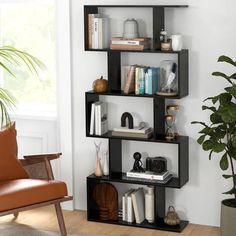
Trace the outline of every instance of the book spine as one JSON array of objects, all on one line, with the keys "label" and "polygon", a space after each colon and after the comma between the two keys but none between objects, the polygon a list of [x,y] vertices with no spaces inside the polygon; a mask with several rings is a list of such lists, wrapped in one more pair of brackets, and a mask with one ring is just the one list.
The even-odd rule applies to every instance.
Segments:
[{"label": "book spine", "polygon": [[148,71],[148,75],[149,87],[148,92],[149,90],[149,95],[152,95],[153,93],[153,83],[152,72],[152,68],[149,68]]},{"label": "book spine", "polygon": [[139,77],[140,85],[140,89],[139,87],[140,90],[139,94],[143,95],[144,93],[145,95],[145,69],[144,68],[140,68],[140,74],[139,72],[140,79]]},{"label": "book spine", "polygon": [[132,195],[131,193],[132,202],[134,211],[134,215],[135,217],[136,223],[141,223],[140,220],[138,208],[136,197],[134,192]]},{"label": "book spine", "polygon": [[127,198],[127,213],[128,211],[127,217],[127,221],[131,223],[134,221],[134,215],[133,211],[132,198],[130,194]]},{"label": "book spine", "polygon": [[110,47],[111,49],[124,50],[143,50],[147,48],[143,45],[117,45],[111,44]]},{"label": "book spine", "polygon": [[149,94],[149,79],[148,72],[146,72],[145,75],[145,94]]},{"label": "book spine", "polygon": [[125,221],[126,221],[126,214],[125,201],[125,196],[123,196],[122,199],[122,220]]},{"label": "book spine", "polygon": [[124,41],[120,40],[113,40],[112,39],[111,44],[116,45],[141,45],[143,44],[139,41],[134,41],[122,40]]},{"label": "book spine", "polygon": [[91,107],[91,111],[90,126],[90,135],[94,135],[95,127],[95,104],[93,103]]},{"label": "book spine", "polygon": [[158,90],[159,77],[160,69],[158,68],[156,68],[155,67],[153,76],[152,81],[153,93],[156,93]]},{"label": "book spine", "polygon": [[93,46],[92,44],[93,32],[93,14],[88,14],[88,47],[90,50]]},{"label": "book spine", "polygon": [[103,44],[104,40],[103,35],[104,37],[103,26],[103,18],[98,18],[98,49],[103,49]]},{"label": "book spine", "polygon": [[94,18],[93,21],[93,38],[92,43],[93,49],[98,49],[98,18]]},{"label": "book spine", "polygon": [[140,80],[139,72],[140,74],[140,69],[138,66],[135,70],[135,94],[138,95],[140,94],[140,81],[139,78]]},{"label": "book spine", "polygon": [[135,88],[134,89],[135,80],[134,82],[135,78],[134,79],[135,75],[135,70],[136,66],[131,66],[128,74],[128,78],[126,84],[125,83],[124,93],[126,94],[130,94],[128,93],[134,92]]},{"label": "book spine", "polygon": [[149,174],[142,173],[132,172],[127,172],[126,175],[127,177],[136,178],[146,179],[155,180],[163,180],[170,174],[162,175],[164,176],[159,175]]},{"label": "book spine", "polygon": [[99,124],[98,113],[98,109],[99,105],[95,105],[95,135],[99,135],[98,132],[99,134],[98,129]]}]

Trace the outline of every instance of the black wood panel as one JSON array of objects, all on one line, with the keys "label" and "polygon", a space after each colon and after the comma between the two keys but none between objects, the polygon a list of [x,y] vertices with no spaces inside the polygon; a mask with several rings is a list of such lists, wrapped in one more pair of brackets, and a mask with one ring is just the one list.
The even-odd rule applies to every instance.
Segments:
[{"label": "black wood panel", "polygon": [[109,164],[110,176],[115,178],[121,176],[122,174],[122,140],[114,139],[109,139]]},{"label": "black wood panel", "polygon": [[109,88],[109,92],[120,91],[121,89],[121,53],[118,51],[108,51],[107,55],[108,59],[108,74]]},{"label": "black wood panel", "polygon": [[161,97],[155,96],[154,97],[153,102],[154,105],[153,109],[154,113],[154,120],[153,118],[154,126],[154,137],[156,138],[160,135],[164,135],[165,133],[165,99]]},{"label": "black wood panel", "polygon": [[188,54],[188,50],[182,50],[178,55],[178,83],[179,97],[181,98],[188,95],[189,91],[189,63]]},{"label": "black wood panel", "polygon": [[155,187],[155,221],[158,221],[159,218],[164,218],[165,214],[165,188],[159,187]]},{"label": "black wood panel", "polygon": [[153,7],[153,48],[158,50],[161,49],[160,36],[160,34],[161,30],[165,28],[164,23],[164,7]]},{"label": "black wood panel", "polygon": [[188,182],[189,178],[189,139],[187,136],[179,145],[178,152],[178,156],[179,172],[179,176],[180,186],[182,186],[184,185]]}]

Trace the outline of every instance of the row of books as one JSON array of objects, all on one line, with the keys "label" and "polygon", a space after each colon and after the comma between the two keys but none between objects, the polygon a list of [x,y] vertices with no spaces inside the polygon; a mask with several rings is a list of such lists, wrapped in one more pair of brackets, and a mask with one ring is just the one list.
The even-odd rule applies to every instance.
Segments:
[{"label": "row of books", "polygon": [[92,103],[91,108],[90,128],[90,135],[102,135],[108,132],[108,128],[107,109],[107,103],[101,101],[97,101],[99,102]]},{"label": "row of books", "polygon": [[110,49],[123,50],[143,50],[148,49],[150,48],[150,44],[151,40],[150,38],[144,38],[146,37],[140,38],[130,39],[126,39],[122,37],[113,37],[111,38]]},{"label": "row of books", "polygon": [[122,78],[121,83],[122,89],[125,94],[135,93],[137,95],[142,95],[146,94],[151,95],[156,93],[158,89],[158,82],[160,75],[160,68],[154,67],[149,67],[136,65],[133,65],[129,66],[123,66],[122,69]]},{"label": "row of books", "polygon": [[101,14],[88,14],[88,48],[93,49],[104,49],[109,47],[109,43],[110,39],[109,35],[109,31],[108,26],[109,28],[109,23],[108,18],[105,17]]},{"label": "row of books", "polygon": [[131,223],[135,221],[139,224],[143,222],[145,218],[145,207],[144,192],[143,188],[139,188],[137,189],[131,189],[127,192],[126,192],[122,198],[122,220],[127,222]]}]

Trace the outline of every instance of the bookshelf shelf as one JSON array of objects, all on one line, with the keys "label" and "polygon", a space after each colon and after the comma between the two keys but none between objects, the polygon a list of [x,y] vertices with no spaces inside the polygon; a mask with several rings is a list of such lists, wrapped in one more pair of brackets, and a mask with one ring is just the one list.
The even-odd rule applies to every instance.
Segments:
[{"label": "bookshelf shelf", "polygon": [[[88,220],[97,222],[154,229],[171,231],[176,232],[180,232],[188,225],[188,221],[181,221],[180,225],[174,226],[166,225],[163,220],[166,213],[165,209],[166,201],[166,188],[174,188],[179,189],[185,185],[189,179],[189,140],[188,136],[180,136],[174,140],[170,141],[165,139],[165,125],[166,99],[180,99],[188,95],[189,91],[189,54],[187,48],[180,51],[161,51],[159,34],[161,30],[165,28],[164,22],[165,16],[165,9],[170,8],[187,8],[189,5],[84,5],[84,50],[88,52],[103,52],[107,53],[108,76],[108,92],[104,93],[96,93],[89,91],[85,93],[86,125],[86,137],[108,139],[109,149],[109,176],[97,177],[93,174],[87,177],[87,202]],[[155,45],[152,49],[140,51],[138,50],[112,50],[108,48],[104,49],[90,49],[88,39],[88,14],[97,14],[103,8],[117,8],[117,11],[122,10],[118,8],[151,8],[153,25],[152,32],[152,45]],[[100,96],[104,96],[131,97],[140,99],[145,98],[152,99],[153,105],[153,137],[148,139],[138,138],[112,136],[112,131],[108,131],[107,133],[100,136],[96,135],[90,135],[90,129],[91,107],[93,103],[99,101]],[[126,53],[139,53],[136,55],[142,57],[142,53],[158,53],[160,57],[167,54],[173,55],[177,58],[178,70],[178,93],[175,97],[159,96],[155,94],[149,95],[124,94],[121,90],[121,55],[126,56]],[[99,219],[99,210],[97,205],[93,198],[93,189],[99,182],[105,182],[126,184],[150,185],[154,186],[155,200],[155,224],[149,224],[146,220],[140,224],[124,222],[122,219],[105,221]],[[122,172],[122,141],[130,141],[172,144],[178,146],[178,177],[174,177],[164,184],[151,180],[143,180],[126,177],[126,174]]]}]

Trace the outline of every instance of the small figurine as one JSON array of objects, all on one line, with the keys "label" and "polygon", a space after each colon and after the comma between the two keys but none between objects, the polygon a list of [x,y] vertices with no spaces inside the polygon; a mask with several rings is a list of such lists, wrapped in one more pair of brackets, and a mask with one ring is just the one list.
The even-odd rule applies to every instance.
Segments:
[{"label": "small figurine", "polygon": [[134,160],[135,159],[132,171],[135,172],[144,172],[146,171],[142,168],[142,164],[141,157],[142,157],[140,153],[139,152],[135,152],[133,156]]}]

